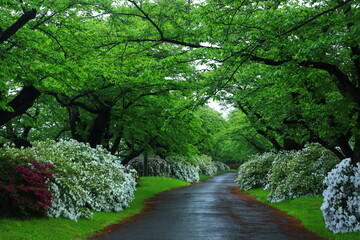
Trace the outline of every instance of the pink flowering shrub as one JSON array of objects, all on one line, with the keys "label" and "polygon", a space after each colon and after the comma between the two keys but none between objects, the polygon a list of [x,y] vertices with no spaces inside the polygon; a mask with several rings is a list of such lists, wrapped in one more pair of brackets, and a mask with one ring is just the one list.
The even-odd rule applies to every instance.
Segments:
[{"label": "pink flowering shrub", "polygon": [[53,165],[49,163],[42,164],[35,160],[31,155],[19,154],[14,154],[0,148],[0,216],[13,216],[17,217],[36,216],[46,216],[46,209],[51,206],[52,196],[49,190],[48,185],[50,180],[53,180],[52,172],[49,171],[53,168]]}]

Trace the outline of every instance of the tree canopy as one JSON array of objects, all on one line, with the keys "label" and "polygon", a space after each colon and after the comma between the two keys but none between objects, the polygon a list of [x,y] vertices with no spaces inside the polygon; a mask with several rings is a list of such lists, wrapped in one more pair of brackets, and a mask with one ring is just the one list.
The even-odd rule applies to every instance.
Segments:
[{"label": "tree canopy", "polygon": [[[10,142],[18,146],[30,146],[32,140],[48,138],[73,138],[81,142],[88,142],[91,146],[102,145],[113,153],[123,155],[125,160],[147,151],[164,155],[206,152],[219,160],[233,161],[246,158],[246,155],[267,150],[300,149],[308,142],[318,142],[335,153],[339,158],[352,157],[353,163],[360,162],[360,92],[359,3],[354,0],[257,1],[249,0],[242,1],[142,0],[113,1],[107,0],[27,1],[3,0],[0,7],[0,59],[1,69],[0,93],[0,142],[4,144]],[[200,109],[211,97],[235,106],[235,110],[226,121],[207,108]]]}]

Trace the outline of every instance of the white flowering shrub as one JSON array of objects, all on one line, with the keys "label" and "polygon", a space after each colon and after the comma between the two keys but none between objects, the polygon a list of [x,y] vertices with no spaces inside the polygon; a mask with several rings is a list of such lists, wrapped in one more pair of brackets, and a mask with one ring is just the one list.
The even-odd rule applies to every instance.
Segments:
[{"label": "white flowering shrub", "polygon": [[[163,159],[157,156],[149,156],[148,159],[148,176],[155,176],[169,178],[171,174],[171,169],[167,162]],[[130,161],[127,165],[128,166],[134,168],[138,173],[142,175],[143,167],[143,162],[144,158],[142,155],[131,160]]]},{"label": "white flowering shrub", "polygon": [[325,187],[323,181],[328,172],[339,162],[339,159],[331,152],[318,144],[310,144],[300,151],[289,151],[278,154],[274,161],[268,176],[269,182],[265,189],[270,191],[267,199],[272,202],[280,202],[289,199],[296,198],[302,196],[320,196]]},{"label": "white flowering shrub", "polygon": [[268,152],[260,155],[254,155],[250,157],[250,159],[239,167],[238,176],[235,180],[240,187],[244,190],[249,190],[255,188],[264,188],[268,184],[268,180],[267,176],[269,171],[276,156],[275,153]]},{"label": "white flowering shrub", "polygon": [[351,164],[351,159],[347,158],[342,161],[330,172],[328,174],[324,181],[327,188],[323,191],[324,201],[321,207],[325,221],[326,227],[334,233],[360,231],[360,165],[359,163],[355,166]]},{"label": "white flowering shrub", "polygon": [[171,177],[183,180],[189,182],[197,182],[200,180],[199,175],[199,170],[200,170],[198,166],[195,166],[187,161],[184,157],[177,156],[173,156],[171,157],[167,157],[166,160],[170,166],[171,168]]},{"label": "white flowering shrub", "polygon": [[229,166],[222,162],[216,161],[214,161],[214,164],[217,169],[217,171],[225,171],[230,170]]},{"label": "white flowering shrub", "polygon": [[198,156],[194,157],[195,162],[196,162],[200,169],[200,173],[201,173],[205,175],[211,176],[216,174],[217,170],[217,168],[212,160],[212,158],[206,155],[200,155],[202,156]]},{"label": "white flowering shrub", "polygon": [[55,165],[54,172],[54,180],[51,184],[51,191],[54,198],[52,203],[52,207],[47,210],[48,217],[62,217],[76,221],[79,217],[92,218],[91,210],[100,211],[120,211],[124,208],[128,207],[129,202],[133,201],[136,182],[134,176],[134,172],[125,172],[124,167],[116,156],[110,154],[103,148],[99,146],[95,149],[86,144],[73,140],[56,142],[48,140],[43,142],[37,142],[33,143],[33,147],[27,151],[34,155],[39,162],[50,162]]}]

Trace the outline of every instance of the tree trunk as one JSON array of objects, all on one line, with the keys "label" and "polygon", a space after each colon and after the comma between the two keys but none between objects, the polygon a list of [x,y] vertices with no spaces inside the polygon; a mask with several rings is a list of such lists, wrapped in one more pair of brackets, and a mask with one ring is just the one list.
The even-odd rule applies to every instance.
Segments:
[{"label": "tree trunk", "polygon": [[80,134],[79,133],[79,128],[81,128],[81,120],[80,113],[77,107],[67,107],[68,112],[69,116],[69,122],[71,133],[73,138],[79,142],[85,142],[85,141],[84,137]]},{"label": "tree trunk", "polygon": [[8,122],[17,116],[24,114],[28,109],[32,107],[35,101],[40,95],[41,93],[35,87],[31,86],[24,86],[20,92],[19,91],[18,95],[7,105],[13,109],[13,111],[0,110],[0,126],[1,126]]},{"label": "tree trunk", "polygon": [[298,150],[296,151],[303,149],[304,146],[298,143],[294,140],[290,138],[286,137],[284,137],[284,150]]},{"label": "tree trunk", "polygon": [[146,151],[145,151],[143,159],[143,168],[142,172],[143,174],[141,175],[145,176],[148,176],[148,156]]},{"label": "tree trunk", "polygon": [[109,124],[111,113],[111,109],[105,109],[105,110],[98,114],[94,120],[90,130],[90,134],[88,140],[89,143],[92,148],[95,148],[96,146],[101,144],[104,137],[104,135]]}]

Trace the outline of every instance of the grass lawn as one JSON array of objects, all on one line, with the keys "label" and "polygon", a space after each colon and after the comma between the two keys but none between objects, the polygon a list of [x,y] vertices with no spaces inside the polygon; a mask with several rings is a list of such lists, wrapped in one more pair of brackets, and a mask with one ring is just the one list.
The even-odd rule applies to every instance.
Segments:
[{"label": "grass lawn", "polygon": [[84,239],[101,230],[107,226],[119,222],[125,218],[141,212],[144,207],[144,201],[163,191],[169,190],[175,188],[190,185],[187,182],[176,179],[169,179],[157,177],[141,177],[140,185],[135,193],[135,199],[130,203],[130,207],[120,212],[115,213],[95,212],[91,220],[85,219],[81,219],[77,222],[61,218],[43,218],[27,220],[1,219],[0,217],[0,240],[13,240],[28,239],[41,240],[60,239],[64,240],[77,239]]},{"label": "grass lawn", "polygon": [[254,197],[259,201],[266,203],[288,214],[293,216],[297,219],[301,221],[304,226],[309,230],[326,239],[333,240],[355,240],[360,239],[360,232],[353,233],[349,233],[335,234],[325,228],[325,225],[321,210],[320,209],[323,199],[322,197],[302,197],[295,199],[290,200],[279,203],[270,203],[267,199],[268,192],[261,189],[252,189],[254,190],[244,191],[242,192],[247,193]]}]

